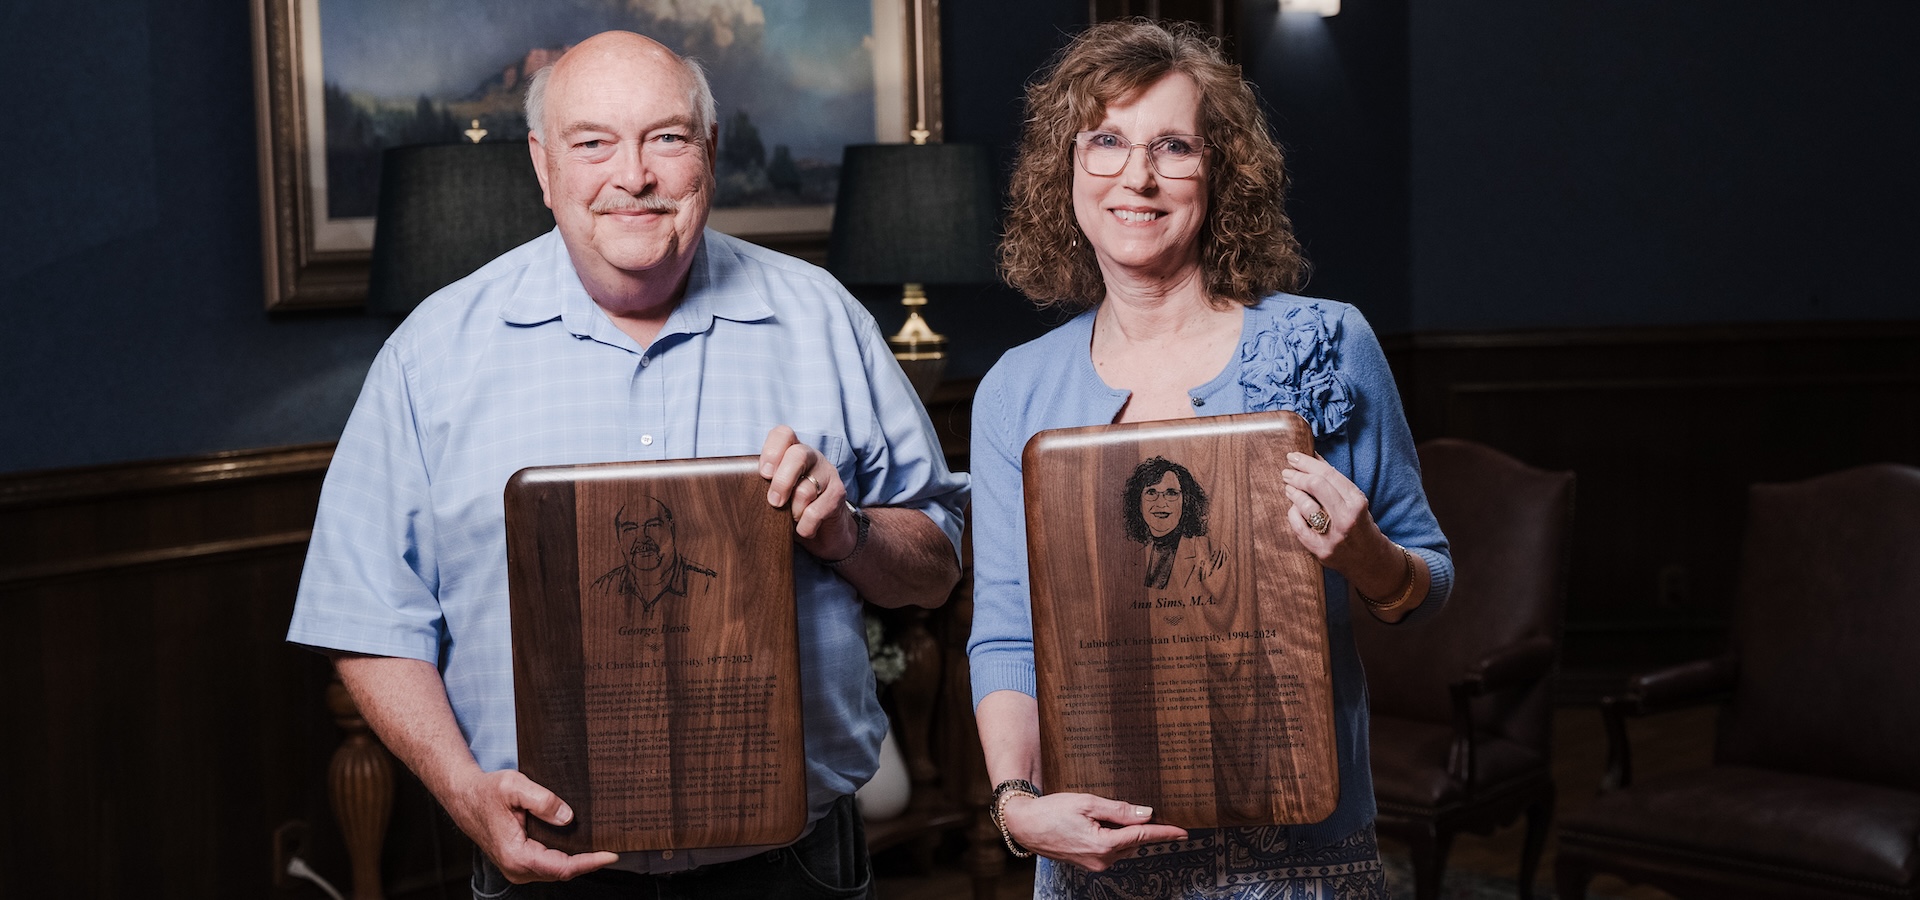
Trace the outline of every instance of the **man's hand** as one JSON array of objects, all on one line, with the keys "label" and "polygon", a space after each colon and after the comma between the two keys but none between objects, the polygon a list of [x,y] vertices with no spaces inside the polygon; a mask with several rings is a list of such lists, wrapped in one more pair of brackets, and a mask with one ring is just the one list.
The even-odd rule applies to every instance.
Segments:
[{"label": "man's hand", "polygon": [[1002,810],[1007,830],[1023,847],[1045,857],[1074,864],[1093,872],[1103,871],[1117,861],[1133,856],[1136,849],[1145,844],[1185,839],[1188,832],[1175,826],[1150,824],[1151,809],[1088,794],[1062,793],[1035,798],[1022,795],[1008,797]]},{"label": "man's hand", "polygon": [[780,424],[769,433],[760,456],[760,474],[770,482],[767,500],[774,507],[788,506],[795,523],[795,536],[801,547],[820,559],[840,560],[853,552],[857,538],[857,525],[846,503],[847,493],[836,468],[815,449],[799,441],[792,428]]},{"label": "man's hand", "polygon": [[788,506],[795,522],[794,539],[803,550],[829,564],[869,602],[888,607],[911,605],[933,608],[944,602],[960,576],[954,545],[927,514],[913,508],[874,506],[862,510],[870,521],[865,545],[860,544],[860,527],[848,504],[848,493],[831,461],[798,439],[792,428],[782,425],[771,429],[760,456],[760,475],[769,481],[768,502],[775,507]]},{"label": "man's hand", "polygon": [[411,659],[335,653],[335,667],[362,715],[390,750],[417,775],[458,826],[514,882],[566,880],[617,861],[617,853],[601,852],[571,856],[527,838],[522,815],[529,814],[559,826],[572,820],[572,812],[558,796],[514,770],[483,772],[466,744],[450,706],[440,674],[432,663]]},{"label": "man's hand", "polygon": [[543,881],[565,881],[615,862],[619,855],[604,851],[569,855],[528,838],[524,825],[523,813],[554,825],[565,825],[573,819],[572,810],[556,795],[513,769],[482,773],[478,772],[457,784],[445,807],[455,822],[501,870],[508,880],[516,884]]}]

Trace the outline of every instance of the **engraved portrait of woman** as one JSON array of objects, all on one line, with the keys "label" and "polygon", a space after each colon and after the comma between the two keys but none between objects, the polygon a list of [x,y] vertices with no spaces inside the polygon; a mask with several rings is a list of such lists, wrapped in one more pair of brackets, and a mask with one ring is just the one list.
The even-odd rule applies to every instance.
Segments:
[{"label": "engraved portrait of woman", "polygon": [[1225,566],[1226,552],[1214,548],[1207,534],[1208,499],[1204,490],[1184,466],[1155,455],[1138,464],[1125,486],[1123,500],[1127,538],[1144,546],[1146,557],[1144,584],[1147,588],[1166,591],[1168,596],[1186,599],[1216,596],[1216,575]]}]

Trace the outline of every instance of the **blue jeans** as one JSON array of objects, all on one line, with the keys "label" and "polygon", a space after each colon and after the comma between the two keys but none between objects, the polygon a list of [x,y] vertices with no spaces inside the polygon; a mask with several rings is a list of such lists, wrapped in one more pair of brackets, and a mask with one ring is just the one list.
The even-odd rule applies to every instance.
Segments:
[{"label": "blue jeans", "polygon": [[789,846],[737,861],[702,867],[670,875],[647,875],[611,870],[594,871],[568,882],[512,885],[492,862],[476,851],[472,887],[473,900],[611,900],[629,898],[648,900],[872,900],[872,878],[863,826],[851,796],[841,798],[807,835]]}]

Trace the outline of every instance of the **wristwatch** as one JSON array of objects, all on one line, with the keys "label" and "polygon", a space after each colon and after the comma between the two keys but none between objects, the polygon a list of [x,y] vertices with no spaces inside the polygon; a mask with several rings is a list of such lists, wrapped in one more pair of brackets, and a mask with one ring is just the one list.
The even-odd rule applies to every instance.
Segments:
[{"label": "wristwatch", "polygon": [[1040,791],[1032,782],[1022,779],[1008,779],[997,784],[994,788],[989,807],[989,813],[994,825],[998,828],[1009,851],[1017,858],[1030,858],[1034,853],[1018,843],[1012,836],[1005,823],[1004,816],[1004,807],[1006,800],[1013,796],[1021,795],[1038,798]]},{"label": "wristwatch", "polygon": [[833,560],[820,559],[821,563],[831,568],[836,568],[857,556],[863,549],[868,539],[872,520],[864,510],[843,499],[846,508],[853,517],[856,525],[856,541],[852,550],[844,556]]}]

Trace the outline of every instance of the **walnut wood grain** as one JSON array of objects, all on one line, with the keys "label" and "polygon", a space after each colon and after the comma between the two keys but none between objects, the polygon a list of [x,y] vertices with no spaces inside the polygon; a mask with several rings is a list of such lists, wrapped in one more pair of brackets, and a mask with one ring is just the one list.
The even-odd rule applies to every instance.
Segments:
[{"label": "walnut wood grain", "polygon": [[[1189,827],[1313,822],[1330,814],[1339,799],[1322,570],[1317,560],[1295,541],[1285,521],[1288,505],[1279,476],[1288,451],[1312,452],[1311,434],[1298,415],[1284,412],[1046,431],[1035,436],[1023,454],[1044,778],[1049,791],[1082,791],[1155,807],[1157,820]],[[1166,473],[1128,484],[1157,458],[1186,468],[1190,480]],[[1178,488],[1182,496],[1171,503],[1164,491]]]},{"label": "walnut wood grain", "polygon": [[522,469],[508,484],[506,503],[520,769],[570,802],[577,816],[562,829],[529,820],[530,836],[570,852],[655,850],[787,843],[803,830],[807,813],[790,516],[769,506],[755,456],[722,459]]}]

